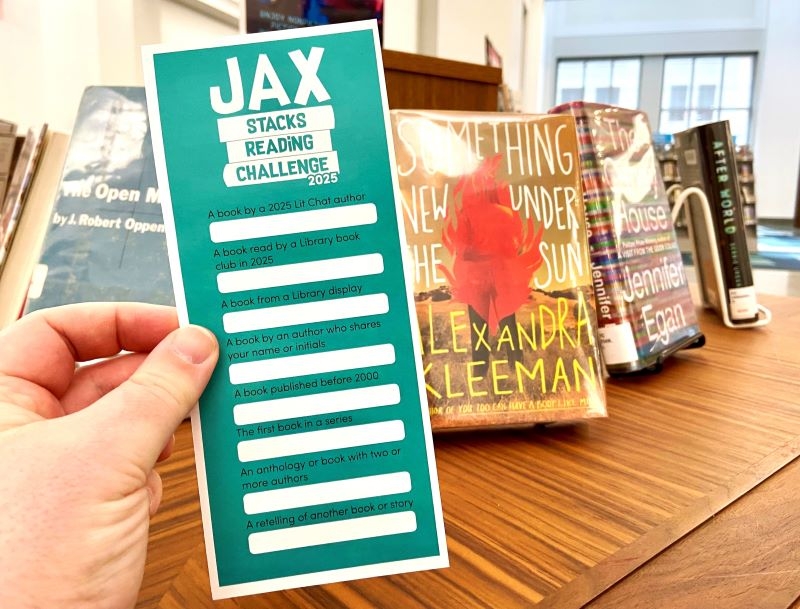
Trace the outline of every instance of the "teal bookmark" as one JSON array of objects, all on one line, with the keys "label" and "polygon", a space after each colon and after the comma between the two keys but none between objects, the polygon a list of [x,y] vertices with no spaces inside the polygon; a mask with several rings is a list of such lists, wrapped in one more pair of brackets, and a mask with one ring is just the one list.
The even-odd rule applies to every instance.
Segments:
[{"label": "teal bookmark", "polygon": [[447,553],[412,297],[404,259],[406,247],[396,196],[396,180],[381,56],[374,21],[335,25],[233,37],[198,48],[146,47],[143,53],[147,98],[176,301],[182,322],[202,325],[213,331],[221,344],[220,362],[192,418],[206,546],[214,599],[447,566]]}]

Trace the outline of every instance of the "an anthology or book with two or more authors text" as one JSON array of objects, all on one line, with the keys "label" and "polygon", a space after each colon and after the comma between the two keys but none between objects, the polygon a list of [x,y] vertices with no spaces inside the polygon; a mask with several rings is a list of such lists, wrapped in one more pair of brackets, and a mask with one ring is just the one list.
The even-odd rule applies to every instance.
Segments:
[{"label": "an anthology or book with two or more authors text", "polygon": [[664,359],[680,349],[703,346],[704,338],[700,330],[656,157],[647,116],[642,111],[586,102],[571,102],[554,108],[549,112],[574,116],[579,140],[585,205],[588,220],[593,284],[597,301],[600,341],[604,362],[609,373],[618,374],[660,369]]},{"label": "an anthology or book with two or more authors text", "polygon": [[140,301],[158,304],[173,304],[174,298],[166,249],[166,242],[143,87],[117,87],[93,86],[86,89],[81,100],[70,141],[61,182],[38,264],[33,274],[26,312],[58,305],[88,301]]},{"label": "an anthology or book with two or more authors text", "polygon": [[[703,191],[709,204],[713,226],[709,227],[696,195],[690,195],[687,209],[700,283],[704,302],[722,315],[722,307],[727,308],[732,323],[747,323],[755,321],[758,316],[758,308],[750,261],[734,150],[728,121],[720,121],[688,129],[675,135],[681,181],[684,188],[697,187]],[[714,268],[714,257],[718,257],[722,273],[723,286],[718,286]],[[709,229],[716,237],[716,247],[709,238]]]},{"label": "an anthology or book with two or more authors text", "polygon": [[517,426],[606,415],[604,383],[597,341],[597,327],[574,120],[570,117],[488,113],[392,111],[397,168],[407,240],[412,263],[426,387],[433,428],[439,430],[507,425]]}]

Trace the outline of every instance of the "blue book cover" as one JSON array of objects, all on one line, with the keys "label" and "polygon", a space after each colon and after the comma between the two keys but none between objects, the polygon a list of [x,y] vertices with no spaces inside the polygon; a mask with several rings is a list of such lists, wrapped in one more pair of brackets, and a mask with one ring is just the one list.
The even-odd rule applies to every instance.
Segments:
[{"label": "blue book cover", "polygon": [[219,363],[191,416],[212,597],[220,598],[447,566],[445,535],[402,223],[400,218],[384,81],[375,22],[361,22],[232,37],[200,47],[147,47],[143,56],[148,102],[179,320],[205,326],[217,336],[221,348]]},{"label": "blue book cover", "polygon": [[71,137],[63,174],[46,237],[31,286],[26,312],[59,305],[90,301],[139,301],[160,304],[174,304],[174,298],[167,255],[165,234],[143,87],[117,87],[93,86],[86,89],[82,97]]}]

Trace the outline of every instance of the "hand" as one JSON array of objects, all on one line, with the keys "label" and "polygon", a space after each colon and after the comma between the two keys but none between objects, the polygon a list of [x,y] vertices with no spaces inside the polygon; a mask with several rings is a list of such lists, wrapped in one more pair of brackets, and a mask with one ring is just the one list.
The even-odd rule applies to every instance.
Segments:
[{"label": "hand", "polygon": [[[161,481],[153,466],[169,454],[175,429],[192,408],[207,383],[218,357],[218,343],[207,330],[191,326],[179,329],[174,308],[151,305],[98,303],[66,306],[33,313],[0,333],[0,607],[16,608],[133,608],[142,581],[150,517],[157,510],[161,496]],[[110,357],[78,369],[75,363]],[[122,350],[132,352],[114,357]]]}]

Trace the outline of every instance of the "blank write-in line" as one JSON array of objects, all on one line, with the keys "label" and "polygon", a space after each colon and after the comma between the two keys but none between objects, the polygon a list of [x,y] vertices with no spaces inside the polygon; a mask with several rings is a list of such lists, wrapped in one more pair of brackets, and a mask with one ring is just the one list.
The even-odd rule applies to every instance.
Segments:
[{"label": "blank write-in line", "polygon": [[334,208],[302,211],[272,215],[212,222],[209,226],[210,235],[212,242],[219,243],[280,236],[374,224],[377,220],[377,209],[373,202]]},{"label": "blank write-in line", "polygon": [[307,417],[400,404],[400,390],[398,384],[381,385],[268,400],[238,404],[233,407],[233,414],[236,425],[248,425],[283,420],[296,417]]},{"label": "blank write-in line", "polygon": [[389,311],[388,296],[384,293],[334,299],[230,312],[223,315],[224,331],[228,334],[332,321],[383,314]]},{"label": "blank write-in line", "polygon": [[234,385],[326,373],[394,364],[395,360],[395,350],[392,344],[386,343],[377,345],[319,352],[315,353],[231,364],[228,369],[230,382]]},{"label": "blank write-in line", "polygon": [[223,272],[217,275],[217,285],[220,293],[230,293],[251,290],[282,287],[307,283],[381,274],[384,270],[383,258],[380,253],[367,254],[275,266]]},{"label": "blank write-in line", "polygon": [[350,501],[411,492],[411,480],[409,472],[397,472],[395,473],[374,475],[265,491],[245,494],[243,500],[245,514],[258,514],[346,501]]},{"label": "blank write-in line", "polygon": [[339,450],[362,446],[401,441],[406,437],[403,420],[386,421],[321,430],[286,434],[280,436],[240,441],[237,447],[238,459],[243,463],[325,451]]},{"label": "blank write-in line", "polygon": [[408,533],[416,531],[417,525],[415,513],[410,511],[399,512],[323,523],[254,533],[248,537],[248,543],[251,554],[261,554],[305,547]]}]

